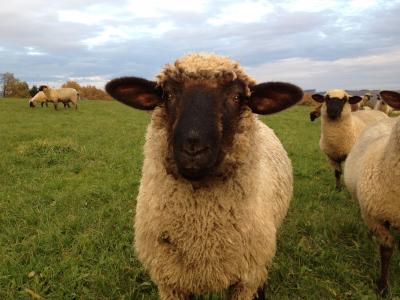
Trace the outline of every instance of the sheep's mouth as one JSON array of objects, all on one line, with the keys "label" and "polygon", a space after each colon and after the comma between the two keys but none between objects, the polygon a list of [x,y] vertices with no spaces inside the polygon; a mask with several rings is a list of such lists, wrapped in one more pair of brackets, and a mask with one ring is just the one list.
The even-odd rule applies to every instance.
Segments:
[{"label": "sheep's mouth", "polygon": [[35,107],[35,105],[31,102],[29,102],[30,107]]}]

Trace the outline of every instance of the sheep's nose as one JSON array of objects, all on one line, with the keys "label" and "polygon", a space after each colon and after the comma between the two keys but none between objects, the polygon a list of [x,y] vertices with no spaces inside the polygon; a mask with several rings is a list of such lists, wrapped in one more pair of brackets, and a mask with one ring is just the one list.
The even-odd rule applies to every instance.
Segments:
[{"label": "sheep's nose", "polygon": [[195,131],[190,131],[192,132],[189,132],[182,146],[182,149],[185,154],[192,156],[197,156],[202,154],[208,150],[209,146],[204,143],[201,139],[199,134]]}]

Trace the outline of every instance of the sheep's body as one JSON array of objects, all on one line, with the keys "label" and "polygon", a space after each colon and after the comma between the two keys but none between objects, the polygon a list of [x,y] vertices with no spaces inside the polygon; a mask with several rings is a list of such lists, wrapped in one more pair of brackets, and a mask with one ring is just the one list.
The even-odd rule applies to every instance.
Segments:
[{"label": "sheep's body", "polygon": [[[168,145],[160,109],[153,113],[152,122],[148,128],[144,150],[145,157],[141,182],[138,198],[135,223],[135,243],[137,252],[140,259],[158,285],[162,299],[181,299],[185,294],[218,291],[239,283],[241,291],[241,299],[251,299],[255,290],[263,284],[267,277],[266,267],[270,264],[275,253],[277,231],[287,211],[292,194],[292,170],[290,161],[280,142],[271,129],[262,123],[250,112],[244,113],[239,126],[241,132],[236,134],[233,148],[221,173],[232,172],[232,176],[211,178],[207,188],[196,189],[189,181],[176,180],[172,175],[168,174],[164,164]],[[171,291],[177,292],[172,296]]]},{"label": "sheep's body", "polygon": [[323,152],[332,160],[341,162],[345,159],[356,141],[365,128],[370,124],[372,124],[380,120],[386,116],[383,113],[375,111],[356,111],[342,116],[339,120],[333,121],[324,116],[322,118],[321,128],[320,147]]},{"label": "sheep's body", "polygon": [[57,108],[57,104],[63,102],[64,106],[70,102],[72,102],[75,107],[76,110],[77,108],[77,104],[79,96],[78,92],[73,88],[64,88],[54,89],[47,86],[45,86],[42,89],[46,96],[49,102],[53,102],[56,110]]},{"label": "sheep's body", "polygon": [[400,118],[387,118],[368,128],[363,134],[353,148],[349,155],[345,165],[345,172],[344,177],[346,185],[355,200],[359,203],[362,217],[370,230],[376,236],[381,248],[380,250],[382,263],[381,278],[378,284],[378,288],[380,292],[384,292],[387,287],[387,282],[389,261],[393,251],[394,245],[394,240],[389,230],[390,226],[400,231],[400,171],[399,167],[400,163]]},{"label": "sheep's body", "polygon": [[43,91],[39,91],[30,101],[30,103],[34,103],[41,104],[42,108],[45,103],[47,107],[47,98]]}]

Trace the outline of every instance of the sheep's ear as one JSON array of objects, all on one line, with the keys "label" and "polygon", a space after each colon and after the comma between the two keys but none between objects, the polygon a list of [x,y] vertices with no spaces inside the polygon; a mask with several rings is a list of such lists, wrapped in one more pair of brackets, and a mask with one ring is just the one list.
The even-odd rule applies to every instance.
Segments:
[{"label": "sheep's ear", "polygon": [[281,111],[293,105],[302,99],[303,95],[302,90],[298,87],[292,84],[280,82],[269,82],[256,85],[251,88],[251,95],[249,100],[248,105],[254,113],[261,114],[269,114]]},{"label": "sheep's ear", "polygon": [[312,97],[313,100],[319,103],[323,103],[325,99],[326,98],[322,95],[318,94],[313,94]]},{"label": "sheep's ear", "polygon": [[348,102],[351,104],[355,104],[361,101],[362,99],[362,97],[358,96],[351,96],[350,98],[349,96]]},{"label": "sheep's ear", "polygon": [[392,107],[398,109],[400,109],[400,93],[392,91],[382,91],[381,90],[380,95],[387,104]]},{"label": "sheep's ear", "polygon": [[147,80],[142,78],[134,77],[124,77],[120,78],[114,79],[107,83],[105,87],[107,93],[117,100],[132,107],[143,110],[151,110],[162,103],[162,90],[157,86],[156,82]]}]

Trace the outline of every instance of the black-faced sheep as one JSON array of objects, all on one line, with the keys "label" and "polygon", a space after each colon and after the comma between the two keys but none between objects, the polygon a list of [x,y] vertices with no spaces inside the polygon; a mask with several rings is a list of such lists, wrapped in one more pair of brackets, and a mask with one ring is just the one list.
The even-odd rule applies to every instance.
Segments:
[{"label": "black-faced sheep", "polygon": [[164,67],[154,81],[131,77],[115,79],[106,84],[106,91],[119,101],[138,109],[153,110],[151,123],[148,127],[144,149],[144,160],[135,216],[135,247],[139,258],[158,286],[161,299],[187,299],[192,295],[224,290],[229,288],[230,299],[251,299],[267,281],[267,268],[275,255],[277,231],[286,214],[292,194],[292,169],[290,160],[280,142],[271,129],[257,119],[256,114],[267,114],[281,111],[302,99],[302,90],[288,83],[274,82],[256,84],[234,60],[213,54],[189,54]]},{"label": "black-faced sheep", "polygon": [[334,170],[336,181],[336,188],[340,190],[341,186],[340,178],[341,180],[342,168],[341,163],[345,160],[352,147],[364,129],[368,126],[387,116],[383,113],[378,111],[372,111],[363,110],[351,112],[351,104],[357,104],[362,98],[358,96],[349,96],[344,90],[336,89],[327,92],[324,96],[317,94],[312,95],[314,100],[323,104],[321,110],[322,119],[321,120],[321,127],[320,148],[327,156]]},{"label": "black-faced sheep", "polygon": [[39,91],[35,96],[30,99],[29,103],[30,107],[35,107],[35,105],[41,104],[42,108],[44,105],[45,104],[47,108],[48,107],[47,100],[47,98],[43,91]]},{"label": "black-faced sheep", "polygon": [[75,111],[77,108],[77,104],[79,97],[79,93],[73,88],[65,88],[53,89],[46,85],[42,85],[41,87],[40,85],[39,91],[43,91],[47,98],[49,102],[53,102],[55,108],[57,111],[57,104],[60,103],[60,102],[64,104],[64,108],[70,102],[72,102],[75,107]]},{"label": "black-faced sheep", "polygon": [[[393,252],[394,244],[394,239],[389,230],[391,227],[400,231],[400,117],[395,118],[387,118],[366,129],[351,151],[345,164],[344,175],[345,184],[351,193],[353,198],[358,202],[361,209],[361,214],[368,227],[376,237],[380,245],[381,263],[381,275],[378,285],[379,292],[384,293],[387,289],[389,262]],[[380,93],[383,99],[393,107],[400,109],[400,94],[396,92],[386,91]]]}]

